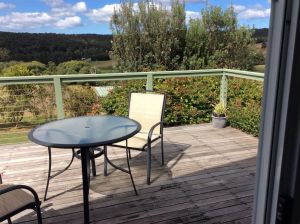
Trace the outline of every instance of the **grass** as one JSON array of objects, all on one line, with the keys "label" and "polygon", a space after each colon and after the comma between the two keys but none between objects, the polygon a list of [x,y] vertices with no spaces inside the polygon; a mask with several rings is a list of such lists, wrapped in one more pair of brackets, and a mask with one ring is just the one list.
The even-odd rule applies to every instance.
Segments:
[{"label": "grass", "polygon": [[0,145],[17,144],[27,142],[29,141],[27,136],[29,131],[32,129],[30,128],[10,128],[8,129],[1,129],[0,132]]},{"label": "grass", "polygon": [[5,120],[0,120],[0,145],[15,144],[23,143],[25,142],[29,142],[28,138],[27,136],[30,130],[37,125],[39,125],[54,119],[56,118],[48,119],[44,118],[46,117],[36,117],[32,116],[29,112],[25,112],[22,122],[18,123],[17,125],[12,123],[5,122]]},{"label": "grass", "polygon": [[254,69],[253,69],[255,72],[259,72],[264,73],[265,71],[265,65],[258,65],[254,66]]},{"label": "grass", "polygon": [[117,71],[115,70],[114,69],[114,62],[113,60],[110,60],[106,61],[92,61],[91,64],[93,68],[94,68],[97,73],[112,73]]}]

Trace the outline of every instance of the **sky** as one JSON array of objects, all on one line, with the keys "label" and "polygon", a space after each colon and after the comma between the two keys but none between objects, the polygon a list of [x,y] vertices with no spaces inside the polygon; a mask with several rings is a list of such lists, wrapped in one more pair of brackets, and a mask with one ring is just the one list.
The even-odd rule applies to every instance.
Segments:
[{"label": "sky", "polygon": [[[46,33],[84,34],[82,33],[99,34],[111,34],[109,22],[115,8],[118,9],[121,0],[0,0],[0,31],[19,32]],[[270,0],[207,0],[185,0],[187,20],[190,18],[200,18],[200,13],[201,9],[205,8],[207,4],[215,6],[221,6],[224,10],[232,4],[239,20],[239,24],[257,28],[267,28],[269,24],[270,8]],[[167,8],[170,4],[171,0],[156,0],[164,4]]]}]

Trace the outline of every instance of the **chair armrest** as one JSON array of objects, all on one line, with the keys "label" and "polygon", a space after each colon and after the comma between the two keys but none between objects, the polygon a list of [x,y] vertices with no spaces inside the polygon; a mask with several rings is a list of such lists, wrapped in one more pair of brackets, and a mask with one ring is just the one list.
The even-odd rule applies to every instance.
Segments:
[{"label": "chair armrest", "polygon": [[156,127],[160,125],[161,125],[161,133],[162,131],[162,125],[166,122],[163,121],[161,121],[153,125],[149,131],[148,136],[148,141],[151,141],[153,132]]},{"label": "chair armrest", "polygon": [[32,188],[28,186],[24,185],[11,185],[13,186],[8,186],[7,188],[0,190],[0,195],[7,193],[11,191],[17,190],[20,189],[24,189],[32,193],[32,195],[33,195],[36,202],[36,203],[40,202],[39,198],[35,190]]}]

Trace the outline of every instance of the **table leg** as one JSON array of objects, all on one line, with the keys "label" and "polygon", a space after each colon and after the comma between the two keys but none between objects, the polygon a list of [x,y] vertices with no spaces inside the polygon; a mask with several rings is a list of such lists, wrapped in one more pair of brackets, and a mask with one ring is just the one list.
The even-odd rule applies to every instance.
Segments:
[{"label": "table leg", "polygon": [[83,196],[84,214],[84,224],[89,224],[89,187],[90,169],[90,155],[89,148],[81,148],[81,154],[82,172],[83,190]]}]

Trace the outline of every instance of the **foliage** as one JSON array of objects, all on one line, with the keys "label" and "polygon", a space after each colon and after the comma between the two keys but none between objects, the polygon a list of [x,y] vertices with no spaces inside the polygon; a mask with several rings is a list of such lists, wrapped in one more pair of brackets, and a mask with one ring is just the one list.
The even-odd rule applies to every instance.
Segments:
[{"label": "foliage", "polygon": [[255,29],[254,31],[254,35],[253,35],[256,40],[257,43],[266,43],[268,38],[268,28],[264,28],[260,29]]},{"label": "foliage", "polygon": [[214,106],[213,115],[216,117],[225,117],[227,112],[227,108],[226,108],[225,104],[220,102],[220,103],[215,104]]},{"label": "foliage", "polygon": [[1,48],[0,46],[0,61],[7,61],[9,59],[10,51],[8,49],[4,48]]},{"label": "foliage", "polygon": [[257,81],[248,80],[233,78],[229,78],[228,95],[228,114],[229,122],[232,127],[236,127],[244,131],[252,134],[257,136],[259,132],[259,128],[261,107],[262,95],[263,86],[261,82]]},{"label": "foliage", "polygon": [[27,96],[28,98],[28,106],[27,108],[30,113],[36,118],[41,117],[47,120],[55,118],[56,114],[55,105],[56,107],[54,96],[55,96],[54,91],[53,85],[46,85],[42,84],[44,85],[34,85],[30,92],[29,91]]},{"label": "foliage", "polygon": [[[192,124],[209,121],[212,111],[212,106],[210,105],[217,103],[219,92],[219,78],[204,77],[206,78],[183,78],[161,79],[155,80],[154,89],[157,92],[163,92],[167,94],[167,98],[165,114],[165,122],[170,126],[186,124]],[[108,96],[101,101],[103,108],[107,113],[125,116],[128,114],[128,96],[131,91],[145,91],[144,81],[124,81],[121,85],[114,88]]]},{"label": "foliage", "polygon": [[80,60],[83,58],[94,60],[109,60],[108,52],[111,48],[111,43],[112,35],[97,35],[91,34],[71,35],[47,33],[22,33],[0,32],[0,48],[9,50],[9,59],[19,61],[31,61],[35,60],[44,63],[51,61],[58,63],[71,60]]},{"label": "foliage", "polygon": [[[46,91],[43,87],[36,85],[19,85],[9,85],[1,88],[3,93],[0,97],[1,106],[0,111],[1,116],[4,121],[17,125],[22,121],[25,111],[28,110],[35,113],[32,113],[37,116],[48,108],[45,104],[48,101],[40,97],[45,96],[45,92],[48,98],[49,91]],[[29,63],[22,63],[14,64],[2,70],[2,75],[6,77],[23,76],[41,75],[46,69],[45,65],[39,62],[34,61]]]},{"label": "foliage", "polygon": [[66,112],[67,116],[81,116],[86,115],[90,113],[92,113],[94,105],[97,104],[97,96],[94,90],[89,86],[73,85],[69,85],[64,88],[64,108]]},{"label": "foliage", "polygon": [[111,56],[116,62],[117,69],[123,71],[138,71],[163,69],[173,70],[179,67],[183,57],[183,50],[185,46],[185,40],[186,30],[184,6],[177,1],[174,1],[170,11],[161,5],[155,4],[154,1],[140,1],[138,4],[138,9],[136,10],[133,2],[124,0],[121,4],[120,10],[115,10],[114,14],[111,21],[111,25],[113,36],[112,49]]},{"label": "foliage", "polygon": [[56,69],[55,73],[58,74],[87,74],[91,73],[91,65],[89,62],[83,61],[77,61],[74,60],[70,61],[64,62],[60,64],[56,67]]},{"label": "foliage", "polygon": [[255,49],[254,45],[255,41],[252,37],[253,31],[245,27],[238,26],[236,15],[233,10],[233,8],[229,8],[224,11],[219,7],[210,7],[201,11],[201,19],[191,19],[189,23],[189,27],[187,32],[185,54],[183,66],[187,69],[216,68],[231,68],[249,70],[256,64],[262,64],[264,61],[264,55]]}]

